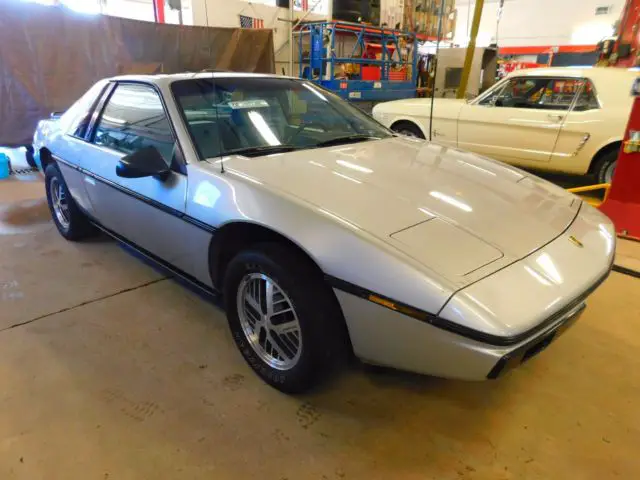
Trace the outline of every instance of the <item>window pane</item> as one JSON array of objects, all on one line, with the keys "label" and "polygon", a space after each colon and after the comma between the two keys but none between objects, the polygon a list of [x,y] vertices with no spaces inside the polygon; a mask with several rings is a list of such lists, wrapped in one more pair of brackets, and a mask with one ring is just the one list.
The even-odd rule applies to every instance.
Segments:
[{"label": "window pane", "polygon": [[101,81],[96,84],[89,90],[63,114],[60,120],[61,130],[71,135],[81,137],[86,133],[86,129],[90,120],[90,110],[105,86],[105,82]]},{"label": "window pane", "polygon": [[571,106],[576,94],[581,87],[583,82],[583,79],[554,79],[548,86],[540,100],[539,104],[545,108],[567,110]]},{"label": "window pane", "polygon": [[292,145],[298,148],[311,148],[320,143],[351,135],[360,135],[381,138],[392,136],[389,131],[363,112],[334,95],[310,83],[290,79],[224,77],[215,79],[215,83],[208,79],[185,80],[173,83],[172,88],[176,101],[184,116],[187,126],[200,157],[204,159],[219,156],[230,150],[267,146]]},{"label": "window pane", "polygon": [[545,78],[540,78],[520,77],[509,80],[509,81],[496,100],[495,106],[500,107],[523,108],[536,108],[538,103],[551,79]]},{"label": "window pane", "polygon": [[505,88],[510,82],[506,80],[498,83],[492,87],[478,103],[478,105],[493,106],[498,98]]},{"label": "window pane", "polygon": [[582,111],[599,108],[599,104],[597,98],[594,86],[590,80],[585,80],[585,84],[583,89],[581,91],[574,108],[575,110]]},{"label": "window pane", "polygon": [[158,149],[167,163],[171,165],[174,149],[174,141],[169,122],[157,92],[150,87],[142,85],[129,85],[123,84],[118,86],[108,102],[98,125],[94,139],[95,144],[110,148],[126,154],[132,153],[142,148],[152,146]]}]

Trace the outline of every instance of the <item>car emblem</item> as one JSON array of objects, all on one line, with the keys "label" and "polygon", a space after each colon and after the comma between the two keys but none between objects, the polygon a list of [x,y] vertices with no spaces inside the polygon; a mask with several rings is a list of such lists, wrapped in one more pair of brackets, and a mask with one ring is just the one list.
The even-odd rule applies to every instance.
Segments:
[{"label": "car emblem", "polygon": [[572,243],[578,247],[583,248],[584,246],[582,242],[578,240],[575,236],[570,236],[569,239]]}]

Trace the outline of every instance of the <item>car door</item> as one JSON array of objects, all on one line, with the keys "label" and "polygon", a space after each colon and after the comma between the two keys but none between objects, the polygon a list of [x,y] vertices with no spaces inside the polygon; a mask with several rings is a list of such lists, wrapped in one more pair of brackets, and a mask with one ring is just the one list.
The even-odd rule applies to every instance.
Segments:
[{"label": "car door", "polygon": [[[180,168],[180,150],[167,113],[159,93],[152,85],[139,83],[119,83],[109,97],[94,125],[85,164],[84,179],[89,197],[98,220],[103,226],[139,247],[188,273],[192,268],[184,239],[192,227],[182,219],[184,215],[188,180],[184,168]],[[116,167],[123,156],[149,146],[156,147],[172,171],[166,178],[149,177],[135,178],[121,178],[116,173]]]},{"label": "car door", "polygon": [[[580,79],[580,90],[577,97],[568,113],[559,135],[551,160],[555,169],[570,173],[583,174],[588,171],[594,154],[611,136],[611,119],[604,115],[593,84],[589,79]],[[624,131],[620,131],[621,138]]]},{"label": "car door", "polygon": [[569,94],[564,92],[562,85],[566,80],[556,78],[523,76],[508,79],[499,91],[492,95],[482,97],[478,102],[465,105],[461,110],[458,127],[458,143],[460,148],[469,150],[510,163],[524,166],[539,167],[550,161],[559,133],[576,92]]},{"label": "car door", "polygon": [[88,198],[81,171],[86,160],[85,150],[88,142],[86,138],[91,120],[96,109],[111,87],[106,81],[100,81],[90,89],[62,115],[58,122],[61,134],[53,138],[53,143],[49,146],[58,160],[57,164],[74,201],[86,212],[91,215],[95,214]]}]

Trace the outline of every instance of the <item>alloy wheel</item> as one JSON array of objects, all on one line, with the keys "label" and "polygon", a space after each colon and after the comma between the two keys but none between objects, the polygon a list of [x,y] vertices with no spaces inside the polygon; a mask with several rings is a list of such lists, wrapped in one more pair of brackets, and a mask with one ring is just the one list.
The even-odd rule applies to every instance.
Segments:
[{"label": "alloy wheel", "polygon": [[57,177],[53,176],[50,181],[50,193],[54,212],[58,221],[65,229],[69,227],[70,223],[69,216],[69,206],[66,192],[64,187]]},{"label": "alloy wheel", "polygon": [[271,278],[261,273],[253,273],[243,276],[237,290],[236,301],[238,314],[241,327],[247,340],[257,355],[267,364],[276,370],[289,370],[297,364],[302,351],[302,335],[299,321],[292,302],[280,286]]},{"label": "alloy wheel", "polygon": [[605,183],[607,183],[611,184],[615,171],[616,166],[616,162],[612,162],[605,168],[604,177]]}]

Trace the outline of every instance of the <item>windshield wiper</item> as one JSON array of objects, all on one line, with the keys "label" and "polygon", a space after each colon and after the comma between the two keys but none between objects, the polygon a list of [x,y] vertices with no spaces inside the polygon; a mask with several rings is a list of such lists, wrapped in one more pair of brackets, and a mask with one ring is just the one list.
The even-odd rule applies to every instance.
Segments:
[{"label": "windshield wiper", "polygon": [[354,134],[350,135],[338,137],[320,142],[313,146],[317,148],[338,145],[344,144],[355,143],[361,141],[374,140],[378,140],[381,138],[368,135],[360,134]]},{"label": "windshield wiper", "polygon": [[278,153],[282,153],[297,150],[304,147],[292,145],[283,144],[281,145],[269,145],[246,147],[228,150],[222,153],[220,156],[234,155],[257,156]]}]

